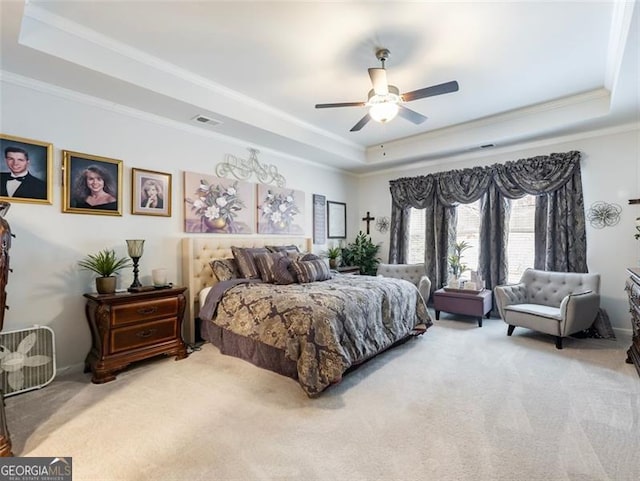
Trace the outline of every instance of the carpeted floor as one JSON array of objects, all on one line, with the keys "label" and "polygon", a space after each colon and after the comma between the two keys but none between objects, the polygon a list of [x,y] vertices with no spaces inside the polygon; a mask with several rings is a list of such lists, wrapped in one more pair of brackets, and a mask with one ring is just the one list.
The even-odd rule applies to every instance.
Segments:
[{"label": "carpeted floor", "polygon": [[470,318],[457,320],[443,313],[440,321],[424,335],[378,357],[348,375],[341,384],[331,387],[318,399],[308,399],[296,382],[222,354],[209,345],[180,362],[165,358],[142,362],[119,374],[116,381],[102,385],[91,385],[88,373],[60,377],[46,388],[6,399],[7,417],[16,456],[48,456],[73,457],[73,481],[253,480],[444,481],[510,480],[635,481],[640,478],[640,378],[632,365],[624,363],[630,339],[608,340],[585,339],[567,340],[563,351],[555,350],[554,338],[522,329],[507,337],[505,324],[499,319],[485,320],[482,329]]}]

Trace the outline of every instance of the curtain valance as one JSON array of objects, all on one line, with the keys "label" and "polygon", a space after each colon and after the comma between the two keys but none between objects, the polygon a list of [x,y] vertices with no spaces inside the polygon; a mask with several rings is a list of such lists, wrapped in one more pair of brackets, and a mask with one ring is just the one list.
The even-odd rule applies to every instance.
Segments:
[{"label": "curtain valance", "polygon": [[527,194],[534,195],[548,194],[565,185],[573,176],[579,166],[580,152],[571,151],[564,153],[557,153],[482,167],[478,167],[442,172],[411,178],[402,178],[390,181],[392,201],[397,207],[424,209],[435,192],[439,202],[446,206],[451,206],[461,203],[472,203],[481,198],[487,191],[491,183],[494,183],[502,195],[511,199],[519,198]]}]

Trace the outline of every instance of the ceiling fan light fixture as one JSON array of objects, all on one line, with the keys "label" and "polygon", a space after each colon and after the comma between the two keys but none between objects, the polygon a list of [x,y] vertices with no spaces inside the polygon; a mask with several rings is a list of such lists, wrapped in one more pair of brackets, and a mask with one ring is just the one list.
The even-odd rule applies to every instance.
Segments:
[{"label": "ceiling fan light fixture", "polygon": [[398,105],[401,100],[398,88],[392,85],[388,85],[388,94],[380,95],[376,94],[374,90],[369,91],[367,106],[370,106],[369,114],[372,119],[381,123],[385,123],[391,120],[397,116],[399,109]]},{"label": "ceiling fan light fixture", "polygon": [[386,102],[378,103],[371,105],[369,112],[370,117],[375,121],[382,123],[386,123],[395,118],[398,113],[399,109],[397,102],[387,101]]}]

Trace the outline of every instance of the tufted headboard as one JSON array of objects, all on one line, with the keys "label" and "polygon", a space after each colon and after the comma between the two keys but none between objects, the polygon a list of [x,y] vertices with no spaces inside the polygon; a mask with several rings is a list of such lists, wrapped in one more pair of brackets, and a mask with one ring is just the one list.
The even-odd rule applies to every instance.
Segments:
[{"label": "tufted headboard", "polygon": [[312,238],[296,237],[262,236],[231,236],[211,235],[207,237],[188,237],[182,239],[182,281],[188,286],[187,303],[183,328],[183,336],[186,342],[191,343],[195,342],[195,319],[199,313],[198,294],[203,288],[213,285],[215,281],[209,264],[212,259],[233,257],[231,247],[262,247],[268,245],[296,245],[302,252],[310,252],[312,248]]}]

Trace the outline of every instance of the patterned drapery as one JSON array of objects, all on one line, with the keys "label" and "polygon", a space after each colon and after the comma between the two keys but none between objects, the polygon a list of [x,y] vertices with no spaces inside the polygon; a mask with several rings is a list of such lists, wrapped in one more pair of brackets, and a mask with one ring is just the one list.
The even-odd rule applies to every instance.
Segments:
[{"label": "patterned drapery", "polygon": [[481,198],[480,247],[479,269],[489,289],[506,282],[508,269],[506,253],[510,206],[509,199],[516,199],[528,194],[537,196],[535,215],[535,268],[571,272],[587,272],[586,255],[586,230],[580,168],[580,151],[570,151],[497,164],[491,166],[441,172],[412,178],[402,178],[390,181],[392,204],[389,263],[406,263],[409,244],[409,217],[411,208],[425,209],[426,223],[425,262],[435,290],[446,284],[448,268],[447,258],[455,240],[456,206],[461,203],[471,203]]}]

